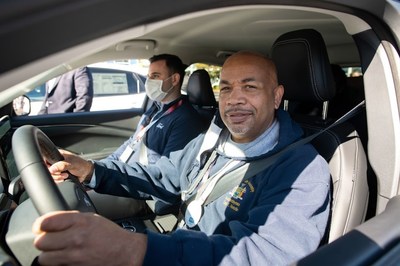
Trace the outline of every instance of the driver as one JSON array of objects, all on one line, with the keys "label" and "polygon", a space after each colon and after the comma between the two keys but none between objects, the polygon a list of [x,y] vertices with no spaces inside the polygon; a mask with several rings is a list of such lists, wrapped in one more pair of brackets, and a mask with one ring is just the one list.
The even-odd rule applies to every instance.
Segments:
[{"label": "driver", "polygon": [[192,195],[199,196],[181,209],[183,218],[178,229],[170,234],[160,234],[149,230],[145,233],[133,233],[123,229],[116,224],[94,213],[80,213],[76,211],[62,211],[49,213],[38,218],[33,225],[33,231],[36,236],[34,244],[42,252],[38,259],[40,265],[159,265],[167,263],[173,265],[288,265],[317,249],[327,226],[330,203],[330,175],[327,163],[310,144],[298,146],[279,158],[274,164],[235,186],[206,204],[204,200],[215,189],[210,184],[239,165],[276,153],[302,137],[302,130],[285,111],[278,109],[284,92],[284,87],[278,84],[275,65],[271,60],[257,53],[241,51],[230,56],[223,65],[220,82],[219,111],[224,125],[215,144],[203,150],[207,133],[196,138],[182,150],[171,154],[169,158],[163,157],[154,165],[145,166],[139,163],[128,165],[118,161],[96,162],[87,161],[76,155],[64,153],[65,161],[55,163],[49,169],[55,180],[59,181],[67,177],[66,170],[79,177],[80,181],[101,193],[140,198],[150,194],[172,203],[188,199]]},{"label": "driver", "polygon": [[[145,86],[147,96],[153,101],[151,107],[144,113],[139,122],[136,132],[115,151],[103,160],[118,160],[125,163],[130,164],[137,162],[144,164],[153,164],[162,156],[169,156],[171,152],[182,149],[190,141],[206,129],[208,125],[198,122],[203,120],[192,106],[187,96],[181,94],[181,89],[185,74],[185,66],[178,56],[170,54],[157,54],[149,58],[150,63]],[[154,207],[155,213],[160,215],[166,212],[174,212],[179,206],[171,205],[155,198]],[[145,205],[144,201],[139,201],[138,204],[142,209]]]}]

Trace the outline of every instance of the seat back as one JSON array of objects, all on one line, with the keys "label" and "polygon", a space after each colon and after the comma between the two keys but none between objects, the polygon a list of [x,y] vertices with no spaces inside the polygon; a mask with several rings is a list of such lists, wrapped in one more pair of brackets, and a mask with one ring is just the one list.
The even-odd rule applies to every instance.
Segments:
[{"label": "seat back", "polygon": [[216,112],[218,106],[215,98],[210,79],[210,77],[207,71],[203,69],[198,69],[191,74],[188,81],[187,86],[187,93],[189,100],[202,117],[205,122],[208,126]]},{"label": "seat back", "polygon": [[[335,97],[335,84],[324,41],[320,33],[312,29],[292,31],[282,35],[274,43],[271,55],[277,66],[279,82],[284,86],[284,107],[302,127],[307,136],[326,127],[332,122],[328,113],[329,101]],[[338,238],[364,221],[367,209],[369,190],[367,180],[367,159],[359,136],[353,125],[348,122],[344,122],[317,137],[312,143],[320,154],[328,161],[333,184],[331,218],[327,233],[328,242]],[[320,114],[314,112],[315,107]]]},{"label": "seat back", "polygon": [[[200,69],[193,72],[189,77],[187,85],[187,93],[189,101],[192,105],[197,111],[200,115],[206,128],[208,127],[217,109],[217,104],[212,88],[211,84],[210,77],[207,71],[203,69]],[[172,206],[161,201],[147,200],[147,204],[154,213],[159,216],[164,216],[168,214],[175,214],[178,210],[177,206],[174,205]]]}]

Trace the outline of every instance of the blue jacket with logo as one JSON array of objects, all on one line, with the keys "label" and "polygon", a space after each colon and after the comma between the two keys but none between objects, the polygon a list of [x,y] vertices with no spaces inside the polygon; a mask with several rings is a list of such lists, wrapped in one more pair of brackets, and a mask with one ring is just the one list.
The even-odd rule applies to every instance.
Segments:
[{"label": "blue jacket with logo", "polygon": [[[167,263],[173,265],[287,265],[307,255],[317,248],[325,232],[329,215],[330,203],[330,175],[327,163],[316,151],[310,143],[298,147],[283,155],[271,166],[239,185],[204,207],[204,213],[198,225],[191,229],[179,229],[170,234],[164,235],[148,231],[148,242],[144,265],[157,265]],[[151,194],[172,203],[179,201],[181,192],[189,188],[199,171],[200,162],[196,158],[204,138],[204,134],[190,142],[182,151],[171,153],[170,158],[162,157],[155,165],[146,167],[136,164],[129,166],[117,161],[109,161],[95,164],[96,192],[141,198]],[[262,156],[268,156],[277,152],[302,137],[302,129],[291,120],[286,112],[279,110],[276,115],[279,122],[279,133],[278,142],[273,149]],[[212,170],[217,172],[217,166],[230,159],[221,154]],[[257,158],[234,158],[249,161]]]},{"label": "blue jacket with logo", "polygon": [[[207,124],[198,122],[203,120],[193,107],[189,101],[187,96],[182,96],[170,103],[161,105],[155,101],[149,110],[144,113],[139,123],[137,131],[114,152],[104,160],[120,160],[120,158],[129,145],[135,150],[126,163],[133,164],[140,161],[140,156],[146,157],[147,164],[154,164],[162,156],[169,157],[170,153],[184,148],[190,141],[207,129]],[[155,208],[156,213],[163,213],[177,209],[178,206],[171,205],[156,199]],[[142,139],[144,146],[139,143],[135,145],[136,133],[141,130],[142,125],[144,128],[152,119],[156,121],[148,130]],[[145,148],[147,152],[143,153],[139,152],[141,148]],[[163,116],[171,108],[173,108],[172,112]]]},{"label": "blue jacket with logo", "polygon": [[[186,144],[196,137],[206,129],[206,125],[198,122],[201,121],[201,117],[193,107],[189,101],[187,96],[181,96],[181,97],[168,104],[161,105],[155,101],[150,109],[143,114],[137,130],[140,130],[140,125],[142,124],[147,125],[152,118],[156,119],[159,118],[155,124],[149,128],[144,138],[144,143],[147,149],[148,164],[154,163],[162,156],[169,156],[171,152],[184,148]],[[112,154],[105,159],[110,160],[118,160],[128,145],[132,145],[135,140],[135,133]],[[138,162],[138,154],[134,154],[128,161],[127,164]],[[169,114],[162,116],[166,111],[174,105],[174,110]]]}]

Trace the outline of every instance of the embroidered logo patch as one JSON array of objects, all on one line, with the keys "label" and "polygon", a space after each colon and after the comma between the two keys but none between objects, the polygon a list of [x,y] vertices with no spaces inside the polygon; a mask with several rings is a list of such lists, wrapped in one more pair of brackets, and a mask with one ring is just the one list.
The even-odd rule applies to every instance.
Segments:
[{"label": "embroidered logo patch", "polygon": [[246,180],[246,181],[235,187],[227,194],[230,196],[226,196],[224,203],[224,205],[228,207],[232,210],[237,212],[240,208],[241,202],[247,193],[254,193],[254,186],[249,182],[251,181]]},{"label": "embroidered logo patch", "polygon": [[242,200],[243,198],[243,196],[246,191],[246,187],[236,187],[235,189],[229,192],[229,193],[231,197],[232,198],[236,200]]},{"label": "embroidered logo patch", "polygon": [[156,127],[156,128],[161,129],[163,129],[164,125],[162,123],[158,123]]}]

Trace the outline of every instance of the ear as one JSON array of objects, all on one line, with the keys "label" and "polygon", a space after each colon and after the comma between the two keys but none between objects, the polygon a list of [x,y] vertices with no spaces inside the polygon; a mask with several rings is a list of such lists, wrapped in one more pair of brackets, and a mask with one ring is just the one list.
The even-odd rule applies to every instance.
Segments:
[{"label": "ear", "polygon": [[178,86],[180,83],[180,75],[178,73],[174,73],[172,76],[172,83],[174,86]]},{"label": "ear", "polygon": [[274,90],[274,105],[275,109],[278,109],[280,105],[282,98],[284,94],[284,89],[283,85],[278,85]]}]

